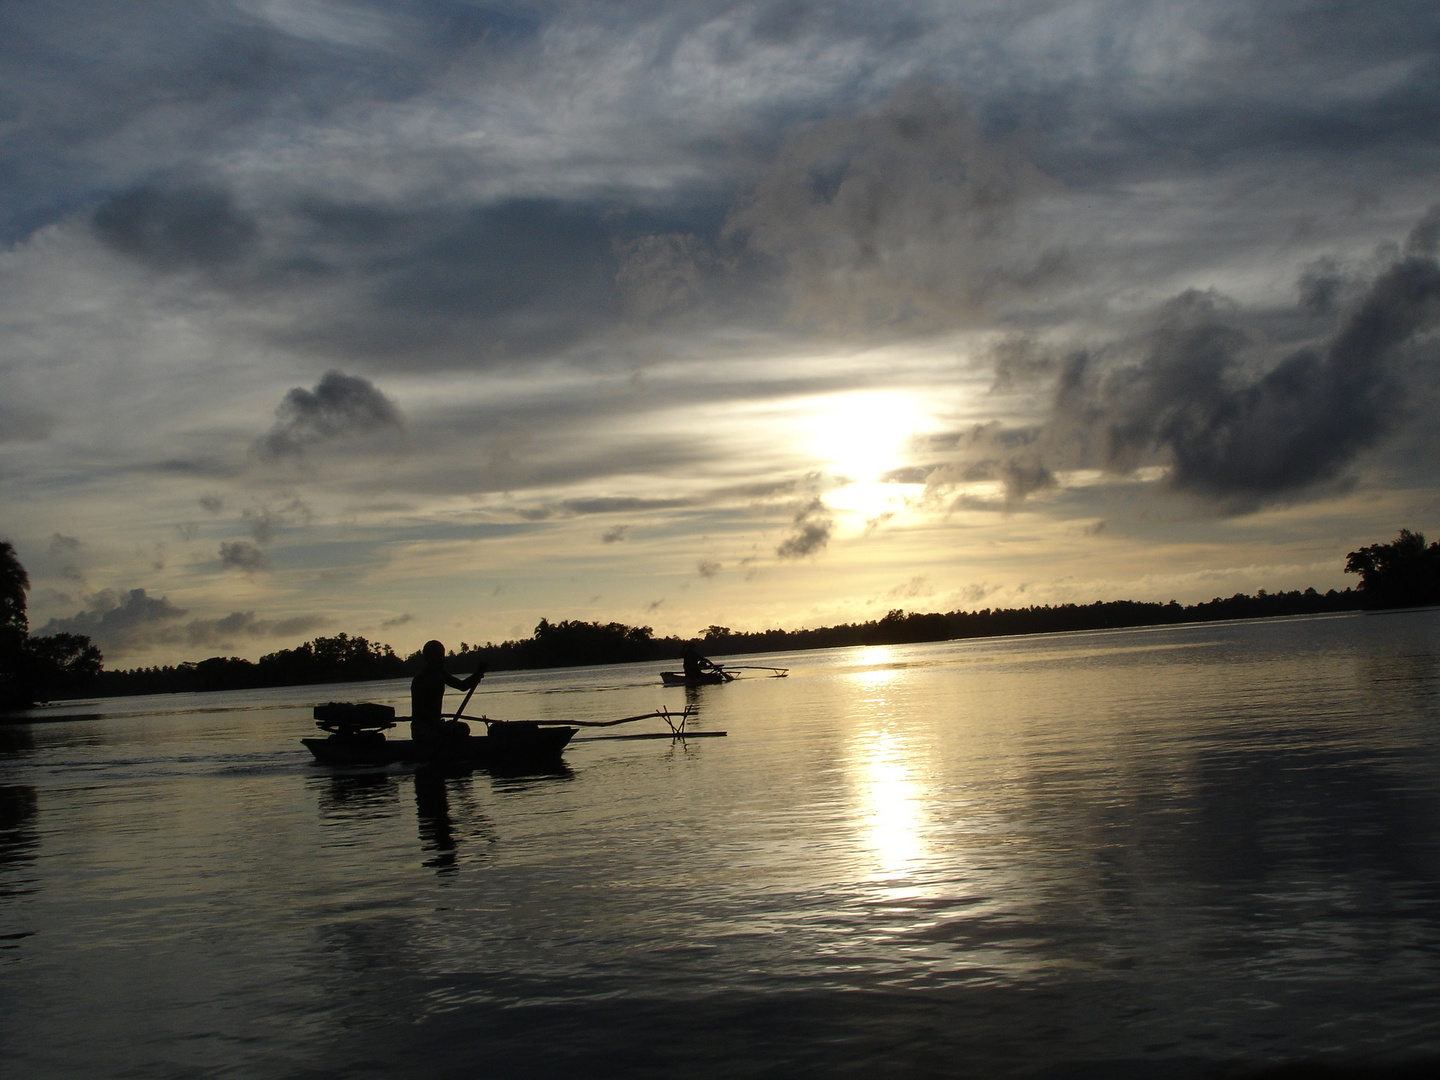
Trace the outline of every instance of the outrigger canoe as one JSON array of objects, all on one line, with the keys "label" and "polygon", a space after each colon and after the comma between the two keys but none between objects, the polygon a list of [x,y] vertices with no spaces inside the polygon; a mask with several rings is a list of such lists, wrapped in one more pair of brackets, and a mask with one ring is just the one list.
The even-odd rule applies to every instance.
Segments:
[{"label": "outrigger canoe", "polygon": [[560,764],[561,754],[580,727],[608,727],[651,718],[662,718],[669,731],[662,733],[602,736],[614,739],[725,737],[725,731],[688,731],[686,725],[693,712],[689,705],[680,714],[665,710],[608,721],[574,721],[569,724],[546,724],[530,721],[499,721],[457,713],[455,718],[486,726],[486,735],[473,734],[436,744],[389,738],[383,732],[410,718],[395,716],[393,707],[369,703],[329,703],[314,707],[316,726],[329,733],[327,738],[305,738],[301,740],[319,763],[344,766],[376,766],[402,763],[463,765],[511,770],[552,768]]},{"label": "outrigger canoe", "polygon": [[696,686],[726,683],[738,677],[722,670],[716,671],[706,671],[694,676],[687,676],[684,672],[666,671],[661,672],[662,683],[667,686]]},{"label": "outrigger canoe", "polygon": [[663,685],[691,687],[727,683],[739,678],[738,671],[762,671],[770,673],[769,677],[782,678],[788,676],[788,668],[770,667],[751,665],[724,667],[717,665],[709,669],[692,676],[683,672],[665,671],[660,672]]},{"label": "outrigger canoe", "polygon": [[483,766],[541,767],[558,765],[562,752],[578,729],[571,726],[545,726],[532,722],[504,722],[478,718],[486,724],[486,734],[446,740],[439,744],[386,737],[385,731],[410,718],[396,717],[392,707],[366,703],[355,704],[331,702],[314,708],[316,726],[330,733],[327,738],[305,738],[301,740],[320,763],[336,765],[375,765],[434,762]]}]

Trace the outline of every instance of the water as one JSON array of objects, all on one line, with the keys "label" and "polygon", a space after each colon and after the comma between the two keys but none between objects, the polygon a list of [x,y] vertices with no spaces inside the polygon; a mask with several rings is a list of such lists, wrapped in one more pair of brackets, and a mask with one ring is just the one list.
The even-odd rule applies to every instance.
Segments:
[{"label": "water", "polygon": [[788,679],[752,678],[695,691],[660,688],[655,664],[489,676],[469,708],[498,718],[609,719],[694,701],[700,729],[729,731],[723,740],[574,742],[557,776],[431,778],[405,769],[345,772],[314,765],[300,745],[313,703],[335,697],[405,704],[404,683],[103,700],[38,712],[47,722],[0,727],[0,1036],[8,1077],[651,1076],[1204,1076],[1222,1068],[1299,1060],[1412,1061],[1440,1052],[1440,610],[768,655],[752,662],[791,666]]}]

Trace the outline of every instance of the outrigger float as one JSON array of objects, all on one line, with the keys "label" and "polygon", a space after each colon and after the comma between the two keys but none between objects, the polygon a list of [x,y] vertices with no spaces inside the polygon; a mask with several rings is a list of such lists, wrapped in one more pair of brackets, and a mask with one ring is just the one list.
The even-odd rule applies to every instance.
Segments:
[{"label": "outrigger float", "polygon": [[755,666],[746,665],[731,666],[716,665],[710,669],[692,676],[682,672],[664,671],[660,673],[663,685],[689,687],[727,683],[740,677],[737,673],[741,671],[762,671],[770,673],[767,677],[782,678],[788,675],[788,668]]},{"label": "outrigger float", "polygon": [[442,764],[513,769],[553,768],[559,765],[562,753],[580,727],[604,728],[654,718],[663,719],[668,731],[590,737],[579,741],[606,739],[679,739],[726,736],[726,731],[687,731],[687,722],[693,714],[691,705],[678,714],[667,709],[608,721],[571,721],[564,724],[533,721],[501,721],[464,715],[464,703],[452,718],[486,726],[485,734],[446,740],[438,744],[398,738],[387,738],[385,732],[410,718],[395,716],[394,707],[371,703],[331,702],[313,707],[316,726],[329,733],[327,737],[301,739],[320,764],[345,766],[380,766],[394,764]]}]

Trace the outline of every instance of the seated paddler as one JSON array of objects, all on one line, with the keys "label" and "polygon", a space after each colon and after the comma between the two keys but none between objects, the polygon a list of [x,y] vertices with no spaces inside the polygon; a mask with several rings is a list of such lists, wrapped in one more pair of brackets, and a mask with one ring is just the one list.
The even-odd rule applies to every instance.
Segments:
[{"label": "seated paddler", "polygon": [[423,667],[414,677],[411,684],[411,723],[412,737],[418,742],[435,742],[463,737],[469,734],[469,726],[462,721],[445,718],[443,707],[444,694],[447,686],[466,691],[471,690],[483,678],[484,668],[480,665],[468,679],[451,675],[444,670],[446,651],[444,645],[435,639],[425,643],[422,651]]},{"label": "seated paddler", "polygon": [[707,670],[720,671],[719,666],[700,654],[694,641],[686,641],[682,648],[682,653],[681,657],[684,674],[687,679],[697,679]]}]

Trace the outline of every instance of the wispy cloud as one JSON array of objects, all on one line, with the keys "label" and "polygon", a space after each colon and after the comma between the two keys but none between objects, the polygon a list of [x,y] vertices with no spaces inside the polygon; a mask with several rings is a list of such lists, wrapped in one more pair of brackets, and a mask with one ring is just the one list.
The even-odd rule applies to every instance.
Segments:
[{"label": "wispy cloud", "polygon": [[792,531],[775,551],[780,559],[800,559],[817,553],[828,544],[834,524],[834,520],[821,499],[815,498],[798,510],[792,520]]}]

